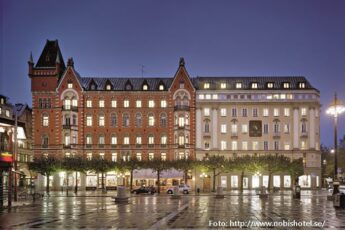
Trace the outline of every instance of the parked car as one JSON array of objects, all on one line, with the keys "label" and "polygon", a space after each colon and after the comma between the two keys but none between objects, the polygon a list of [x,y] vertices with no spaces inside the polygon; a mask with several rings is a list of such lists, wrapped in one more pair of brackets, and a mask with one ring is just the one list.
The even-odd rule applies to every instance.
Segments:
[{"label": "parked car", "polygon": [[[186,185],[182,184],[184,185],[179,185],[178,188],[179,192],[182,192],[184,194],[190,194],[188,193],[192,190],[191,189],[189,185]],[[174,188],[175,187],[170,187],[167,191],[168,194],[173,194]]]},{"label": "parked car", "polygon": [[156,190],[153,186],[147,187],[143,186],[136,189],[133,189],[131,192],[131,193],[138,194],[142,193],[153,194],[157,191]]}]

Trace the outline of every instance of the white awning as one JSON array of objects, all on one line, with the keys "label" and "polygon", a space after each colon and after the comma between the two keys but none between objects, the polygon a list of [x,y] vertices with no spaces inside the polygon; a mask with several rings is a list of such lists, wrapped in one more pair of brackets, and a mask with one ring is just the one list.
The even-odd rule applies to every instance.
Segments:
[{"label": "white awning", "polygon": [[[155,172],[151,169],[143,169],[139,170],[135,170],[133,174],[133,178],[138,179],[156,179],[157,177],[157,172]],[[163,178],[167,179],[168,178],[183,178],[183,172],[173,169],[169,170],[168,170],[161,172],[160,177]]]}]

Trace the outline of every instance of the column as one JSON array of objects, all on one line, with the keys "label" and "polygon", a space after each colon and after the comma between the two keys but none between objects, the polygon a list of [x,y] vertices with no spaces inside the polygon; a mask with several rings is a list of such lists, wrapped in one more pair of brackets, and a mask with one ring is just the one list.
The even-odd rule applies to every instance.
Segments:
[{"label": "column", "polygon": [[84,173],[80,173],[80,189],[81,191],[85,191],[86,189],[86,174]]},{"label": "column", "polygon": [[294,149],[298,149],[299,147],[299,112],[298,108],[293,108],[293,147]]},{"label": "column", "polygon": [[52,188],[53,186],[52,190],[59,191],[60,189],[60,177],[59,173],[55,173],[53,176],[53,184]]},{"label": "column", "polygon": [[201,109],[199,108],[197,108],[196,113],[196,147],[197,149],[201,149],[202,145],[202,125],[203,127],[202,116]]},{"label": "column", "polygon": [[217,139],[218,133],[218,118],[217,109],[213,108],[215,109],[212,109],[212,120],[211,118],[212,126],[212,145],[213,149],[218,149],[218,137]]},{"label": "column", "polygon": [[310,108],[309,111],[309,148],[315,149],[315,108]]}]

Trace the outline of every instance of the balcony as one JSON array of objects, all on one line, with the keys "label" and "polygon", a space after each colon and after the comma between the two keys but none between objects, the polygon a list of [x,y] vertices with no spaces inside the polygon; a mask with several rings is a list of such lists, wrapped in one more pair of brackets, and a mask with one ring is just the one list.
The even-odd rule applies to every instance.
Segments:
[{"label": "balcony", "polygon": [[77,129],[77,125],[65,124],[63,124],[63,129],[71,130],[72,129],[76,130]]},{"label": "balcony", "polygon": [[280,138],[281,135],[280,132],[274,132],[273,134],[273,138]]},{"label": "balcony", "polygon": [[302,132],[300,136],[302,138],[308,138],[308,133],[306,132]]},{"label": "balcony", "polygon": [[231,138],[237,138],[238,136],[238,132],[231,132]]},{"label": "balcony", "polygon": [[190,110],[190,106],[188,105],[175,105],[174,108],[175,111],[189,111]]},{"label": "balcony", "polygon": [[63,107],[62,105],[62,111],[71,111],[78,112],[78,107],[76,106],[68,106],[64,105]]},{"label": "balcony", "polygon": [[160,144],[161,148],[166,148],[167,146],[167,144],[161,144],[161,146]]},{"label": "balcony", "polygon": [[211,136],[210,132],[204,132],[203,135],[205,137],[210,138]]},{"label": "balcony", "polygon": [[92,146],[92,144],[86,144],[85,147],[87,148],[91,148]]},{"label": "balcony", "polygon": [[48,148],[48,144],[42,144],[42,148]]}]

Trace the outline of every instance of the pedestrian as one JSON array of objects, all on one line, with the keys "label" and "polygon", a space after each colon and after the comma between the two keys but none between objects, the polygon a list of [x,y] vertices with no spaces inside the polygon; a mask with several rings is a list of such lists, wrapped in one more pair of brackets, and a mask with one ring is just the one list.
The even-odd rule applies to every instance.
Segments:
[{"label": "pedestrian", "polygon": [[200,188],[197,188],[197,194],[198,196],[200,192]]}]

